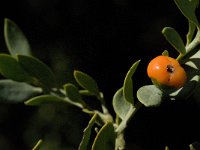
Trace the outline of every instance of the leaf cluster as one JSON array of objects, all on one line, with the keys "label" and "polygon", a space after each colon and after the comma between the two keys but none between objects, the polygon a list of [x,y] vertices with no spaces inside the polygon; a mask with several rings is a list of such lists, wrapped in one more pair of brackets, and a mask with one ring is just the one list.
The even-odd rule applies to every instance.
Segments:
[{"label": "leaf cluster", "polygon": [[[85,113],[90,115],[91,119],[84,131],[82,140],[79,146],[79,150],[96,150],[125,149],[125,143],[123,135],[129,121],[139,109],[143,105],[147,107],[158,106],[162,103],[163,99],[169,99],[173,100],[187,98],[193,94],[196,99],[200,99],[198,92],[200,90],[199,82],[200,78],[199,74],[200,62],[200,54],[199,50],[200,36],[200,26],[197,18],[195,12],[199,2],[198,0],[173,0],[180,10],[187,19],[189,28],[186,37],[186,43],[174,28],[166,27],[162,30],[162,33],[167,40],[179,54],[177,60],[183,65],[187,72],[188,80],[184,87],[177,89],[170,89],[162,90],[155,85],[146,85],[141,87],[134,94],[133,87],[134,85],[133,78],[141,60],[135,61],[128,71],[124,80],[122,87],[117,90],[112,99],[112,103],[115,115],[111,115],[106,105],[103,93],[94,79],[87,74],[79,70],[75,70],[73,75],[77,85],[71,83],[67,83],[63,85],[59,85],[52,70],[45,64],[34,56],[28,41],[22,31],[14,22],[9,19],[5,19],[4,26],[4,33],[5,41],[9,54],[0,54],[0,73],[5,79],[0,79],[0,101],[3,102],[15,103],[24,102],[25,105],[34,106],[50,103],[66,103],[79,108]],[[95,98],[100,107],[98,110],[90,105],[84,100],[89,96]],[[33,149],[37,149],[41,146],[42,140],[40,140]],[[161,54],[164,55],[170,55],[167,49]],[[189,145],[191,150],[195,149],[193,145]],[[90,136],[94,133],[96,137]],[[137,98],[135,101],[135,94]]]}]

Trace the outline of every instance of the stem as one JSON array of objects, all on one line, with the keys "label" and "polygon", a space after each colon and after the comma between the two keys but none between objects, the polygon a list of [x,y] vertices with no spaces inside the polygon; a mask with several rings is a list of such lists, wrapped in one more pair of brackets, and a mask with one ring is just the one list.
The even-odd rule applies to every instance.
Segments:
[{"label": "stem", "polygon": [[199,50],[195,48],[200,44],[200,31],[198,28],[198,31],[195,37],[191,43],[186,46],[186,54],[180,54],[177,58],[178,61],[183,61],[183,59],[186,59],[193,55],[196,51],[197,51]]},{"label": "stem", "polygon": [[117,134],[116,142],[115,146],[115,150],[125,150],[125,144],[124,135],[124,131],[127,126],[127,124],[129,121],[140,108],[141,108],[142,104],[143,103],[138,102],[135,106],[131,106],[131,109],[130,107],[129,111],[126,116],[122,121],[115,131]]},{"label": "stem", "polygon": [[124,133],[122,133],[117,136],[116,141],[115,150],[125,150],[125,146]]},{"label": "stem", "polygon": [[101,103],[102,110],[104,117],[105,115],[105,120],[102,121],[107,122],[110,121],[108,122],[113,122],[113,118],[111,114],[110,114],[108,109],[107,109],[103,94],[104,93],[100,93],[98,97],[97,95],[97,97]]},{"label": "stem", "polygon": [[125,129],[127,126],[127,124],[137,111],[141,108],[142,105],[139,101],[133,108],[133,105],[131,109],[130,107],[130,109],[126,116],[117,128],[116,131],[118,134],[122,133]]}]

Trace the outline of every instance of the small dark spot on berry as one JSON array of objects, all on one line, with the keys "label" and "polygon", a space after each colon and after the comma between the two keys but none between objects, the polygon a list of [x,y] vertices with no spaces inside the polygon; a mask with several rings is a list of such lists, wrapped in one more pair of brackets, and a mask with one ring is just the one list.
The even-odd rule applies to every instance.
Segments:
[{"label": "small dark spot on berry", "polygon": [[171,65],[167,65],[167,72],[172,73],[174,72],[175,68]]}]

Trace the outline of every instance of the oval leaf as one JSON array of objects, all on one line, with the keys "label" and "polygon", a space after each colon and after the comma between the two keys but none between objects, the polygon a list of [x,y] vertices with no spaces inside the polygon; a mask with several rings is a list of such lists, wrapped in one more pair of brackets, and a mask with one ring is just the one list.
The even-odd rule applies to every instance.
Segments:
[{"label": "oval leaf", "polygon": [[15,56],[17,54],[27,55],[31,55],[31,49],[29,43],[24,34],[16,24],[12,21],[11,20],[6,18],[4,22],[4,36],[6,44],[7,47],[10,53],[10,54]]},{"label": "oval leaf", "polygon": [[129,103],[133,104],[134,103],[133,99],[134,101],[133,92],[133,84],[132,77],[136,70],[139,64],[140,60],[136,62],[135,62],[131,67],[126,75],[123,86],[123,94],[125,98]]},{"label": "oval leaf", "polygon": [[0,71],[3,76],[10,79],[17,81],[31,81],[32,79],[32,78],[19,64],[16,59],[9,55],[5,54],[0,54]]},{"label": "oval leaf", "polygon": [[92,146],[90,143],[91,139],[91,131],[93,127],[93,126],[95,123],[97,117],[97,113],[96,115],[95,113],[89,122],[87,126],[84,130],[84,132],[82,140],[79,146],[79,149],[77,150],[91,150]]},{"label": "oval leaf", "polygon": [[192,22],[197,26],[199,26],[199,23],[195,14],[195,10],[198,5],[199,1],[198,3],[198,0],[174,0],[177,6],[185,17]]},{"label": "oval leaf", "polygon": [[114,150],[115,148],[115,144],[116,134],[114,130],[113,124],[109,122],[110,123],[107,123],[101,128],[96,137],[92,146],[92,150]]},{"label": "oval leaf", "polygon": [[84,106],[86,106],[85,102],[83,101],[78,89],[76,86],[70,83],[68,83],[64,85],[64,90],[65,88],[66,95],[71,101],[79,103]]},{"label": "oval leaf", "polygon": [[163,92],[154,85],[148,85],[141,87],[137,92],[137,97],[139,101],[147,107],[155,106],[159,106],[161,104],[163,96]]},{"label": "oval leaf", "polygon": [[15,103],[22,102],[32,97],[42,93],[42,89],[37,87],[35,87],[25,83],[18,82],[11,80],[5,79],[7,80],[0,80],[0,100],[1,102],[10,103]]},{"label": "oval leaf", "polygon": [[163,34],[167,40],[179,53],[183,54],[187,53],[186,52],[185,46],[182,39],[178,33],[177,34],[176,30],[170,27],[165,27],[162,31]]},{"label": "oval leaf", "polygon": [[39,85],[38,86],[42,85],[43,86],[48,88],[52,88],[57,86],[55,77],[53,73],[48,66],[36,58],[34,57],[21,55],[17,55],[17,58],[19,63],[28,73],[34,77],[39,81]]},{"label": "oval leaf", "polygon": [[50,95],[43,95],[35,97],[34,97],[26,101],[25,102],[26,105],[34,106],[38,105],[51,103],[54,102],[63,102],[65,101],[61,98],[56,96]]},{"label": "oval leaf", "polygon": [[66,93],[67,97],[73,101],[80,101],[82,98],[77,87],[74,85],[70,83],[68,83],[64,85],[64,89]]},{"label": "oval leaf", "polygon": [[74,71],[74,75],[75,79],[80,86],[86,90],[87,90],[91,93],[95,95],[99,96],[100,93],[99,90],[98,86],[96,82],[93,78],[86,74],[80,71]]},{"label": "oval leaf", "polygon": [[119,117],[123,120],[126,116],[129,111],[129,110],[131,106],[131,104],[125,100],[124,96],[123,95],[123,90],[122,88],[118,90],[115,94],[113,98],[113,106],[114,110]]}]

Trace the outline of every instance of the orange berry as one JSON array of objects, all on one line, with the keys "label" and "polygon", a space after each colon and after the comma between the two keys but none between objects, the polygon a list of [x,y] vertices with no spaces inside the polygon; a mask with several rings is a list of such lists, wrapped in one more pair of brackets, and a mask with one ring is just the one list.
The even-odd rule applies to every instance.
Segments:
[{"label": "orange berry", "polygon": [[170,87],[179,88],[183,87],[187,79],[187,76],[185,71],[183,68],[176,59],[166,56],[157,56],[157,57],[150,61],[149,65],[148,63],[147,72],[148,76],[154,81],[158,82],[159,85],[162,85]]}]

